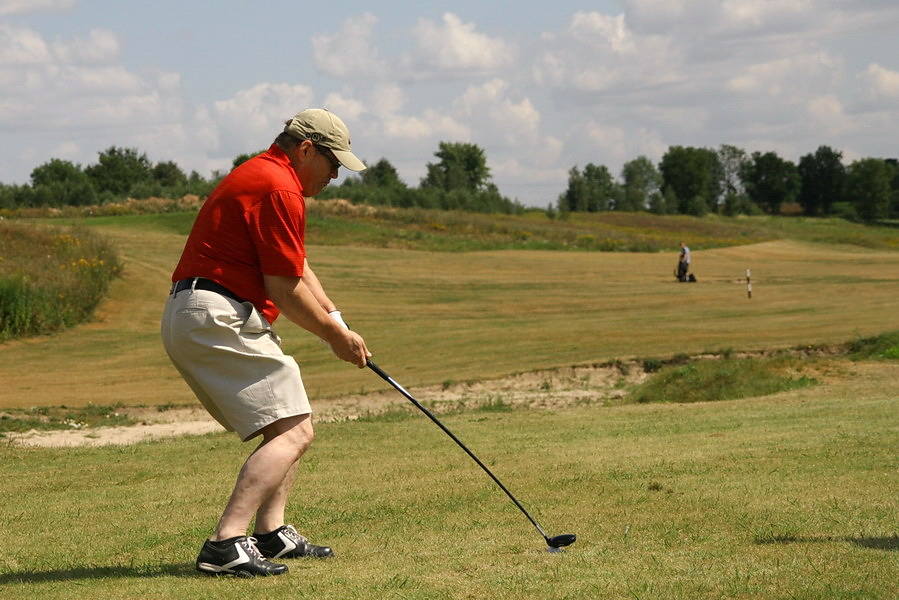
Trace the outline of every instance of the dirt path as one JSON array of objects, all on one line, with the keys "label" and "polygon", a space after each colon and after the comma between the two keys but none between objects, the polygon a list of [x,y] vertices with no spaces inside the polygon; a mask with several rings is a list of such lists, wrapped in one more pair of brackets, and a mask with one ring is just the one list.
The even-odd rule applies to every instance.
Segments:
[{"label": "dirt path", "polygon": [[[641,365],[636,363],[617,363],[613,365],[585,366],[522,374],[496,380],[419,388],[408,391],[435,413],[500,402],[507,405],[547,409],[583,404],[613,402],[623,396],[625,387],[643,381],[646,377]],[[36,431],[5,434],[9,444],[22,447],[76,447],[130,444],[145,441],[222,431],[221,427],[198,405],[172,408],[122,408],[118,412],[137,421],[136,425],[107,427],[75,428],[70,430]],[[337,399],[313,402],[316,422],[352,420],[393,410],[415,410],[410,403],[394,390],[389,388],[383,391]]]}]

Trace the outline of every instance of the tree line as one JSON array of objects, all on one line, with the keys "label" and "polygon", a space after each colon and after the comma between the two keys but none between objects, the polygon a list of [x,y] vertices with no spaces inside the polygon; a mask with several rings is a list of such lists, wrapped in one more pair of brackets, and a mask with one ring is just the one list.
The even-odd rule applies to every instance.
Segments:
[{"label": "tree line", "polygon": [[379,206],[414,207],[447,210],[463,210],[472,212],[513,214],[522,212],[526,209],[518,202],[502,195],[493,181],[484,151],[477,144],[440,142],[438,149],[434,155],[437,161],[426,164],[426,174],[421,179],[418,188],[407,186],[400,178],[396,169],[385,157],[358,174],[350,176],[339,186],[329,186],[319,195],[323,198],[345,198],[354,202]]},{"label": "tree line", "polygon": [[[644,155],[624,163],[619,180],[605,166],[589,163],[583,168],[570,168],[567,188],[547,212],[649,211],[659,214],[779,214],[785,205],[798,204],[805,215],[816,216],[836,215],[870,222],[899,216],[899,163],[894,159],[863,158],[845,166],[840,152],[823,145],[794,164],[772,152],[750,154],[735,146],[723,145],[717,149],[671,146],[657,165]],[[99,153],[98,161],[86,167],[55,158],[33,169],[30,184],[0,186],[0,208],[82,206],[101,205],[127,198],[180,198],[188,194],[206,197],[226,173],[215,171],[208,179],[193,171],[188,175],[173,161],[153,163],[137,149],[113,146]],[[340,185],[326,187],[319,196],[326,199],[338,197],[372,205],[462,210],[489,213],[517,213],[526,210],[518,201],[502,196],[493,181],[484,150],[475,144],[440,142],[433,162],[428,163],[417,188],[408,186],[385,157],[361,173],[348,176]],[[232,169],[258,153],[238,155],[232,162]]]},{"label": "tree line", "polygon": [[[102,205],[128,198],[180,198],[188,194],[207,196],[226,174],[217,170],[207,179],[194,171],[188,175],[173,161],[154,163],[138,149],[113,146],[99,153],[98,161],[84,168],[70,161],[54,158],[32,170],[30,184],[14,185],[0,184],[0,209]],[[341,185],[328,187],[319,195],[323,198],[341,197],[356,202],[380,205],[464,210],[491,213],[496,212],[511,213],[524,211],[522,205],[500,194],[496,185],[492,182],[484,151],[475,144],[441,142],[435,156],[439,160],[427,164],[427,173],[417,189],[407,186],[400,178],[395,168],[384,157],[361,174],[348,176]],[[232,169],[259,153],[241,154],[232,161]]]},{"label": "tree line", "polygon": [[70,161],[54,158],[32,170],[30,184],[16,185],[0,184],[0,208],[83,206],[101,205],[127,198],[148,198],[153,197],[180,198],[188,194],[208,195],[224,174],[215,171],[210,179],[205,178],[195,171],[187,175],[173,160],[153,164],[145,154],[136,149],[113,146],[99,153],[98,162],[84,168]]},{"label": "tree line", "polygon": [[574,166],[569,172],[568,187],[557,199],[558,210],[571,212],[628,211],[646,210],[659,214],[685,214],[699,216],[712,212],[729,215],[746,214],[780,214],[784,205],[797,204],[806,216],[835,215],[869,222],[899,217],[899,162],[895,159],[862,158],[844,166],[840,152],[822,144],[814,153],[802,156],[797,165],[773,152],[755,152],[751,154],[735,146],[723,145],[716,149],[678,146],[670,146],[657,166],[644,155],[623,164],[620,181],[616,181],[606,166],[587,164],[582,170]]}]

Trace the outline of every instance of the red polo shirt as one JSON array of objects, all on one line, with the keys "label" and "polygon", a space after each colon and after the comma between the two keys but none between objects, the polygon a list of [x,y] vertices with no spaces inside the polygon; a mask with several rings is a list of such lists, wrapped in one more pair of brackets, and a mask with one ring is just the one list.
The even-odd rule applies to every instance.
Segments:
[{"label": "red polo shirt", "polygon": [[243,163],[226,176],[205,202],[198,214],[178,265],[172,276],[173,282],[192,277],[203,277],[216,281],[244,299],[251,302],[272,324],[280,313],[265,292],[263,274],[283,276],[302,276],[305,256],[305,205],[300,184],[286,154],[273,144],[269,150]]}]

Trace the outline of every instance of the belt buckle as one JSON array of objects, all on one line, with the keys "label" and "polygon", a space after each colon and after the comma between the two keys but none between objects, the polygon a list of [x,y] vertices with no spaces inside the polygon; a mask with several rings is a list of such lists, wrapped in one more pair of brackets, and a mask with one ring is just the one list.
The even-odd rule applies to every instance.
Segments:
[{"label": "belt buckle", "polygon": [[[193,277],[187,279],[181,280],[173,283],[170,289],[170,296],[176,294],[180,291],[185,291],[183,290],[189,289],[193,292],[195,290],[197,283],[200,279],[200,277]],[[191,285],[187,286],[179,287],[189,281]]]}]

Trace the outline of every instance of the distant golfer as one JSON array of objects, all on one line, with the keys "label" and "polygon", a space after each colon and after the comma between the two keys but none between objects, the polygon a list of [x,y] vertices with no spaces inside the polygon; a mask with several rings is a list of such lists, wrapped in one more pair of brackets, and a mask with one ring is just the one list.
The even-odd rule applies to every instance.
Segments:
[{"label": "distant golfer", "polygon": [[680,250],[677,274],[677,280],[683,282],[688,281],[688,272],[690,267],[691,257],[691,253],[689,247],[686,246],[684,242],[680,242]]},{"label": "distant golfer", "polygon": [[[235,431],[244,442],[261,435],[261,443],[245,462],[215,531],[203,545],[195,565],[200,572],[248,577],[287,573],[288,567],[272,560],[300,557],[331,557],[330,547],[313,545],[285,520],[285,508],[300,458],[313,440],[311,409],[296,361],[283,353],[271,324],[281,314],[326,342],[337,357],[363,369],[370,354],[362,337],[348,329],[307,261],[304,239],[306,222],[304,197],[316,196],[337,174],[340,165],[357,172],[367,168],[351,151],[349,131],[340,118],[324,109],[307,109],[292,117],[267,151],[236,167],[213,191],[199,213],[172,278],[173,283],[160,326],[164,347],[175,366],[211,415],[229,431]],[[255,516],[253,537],[246,535]]]}]

